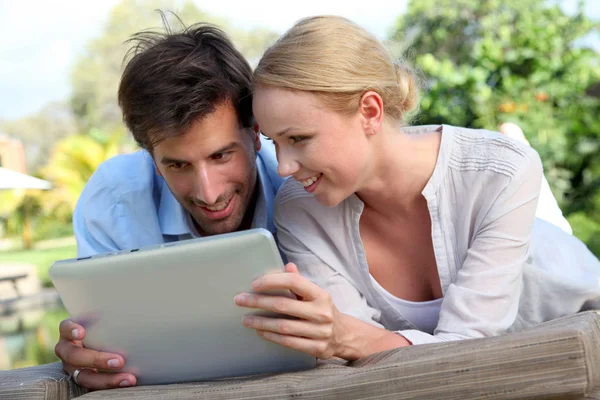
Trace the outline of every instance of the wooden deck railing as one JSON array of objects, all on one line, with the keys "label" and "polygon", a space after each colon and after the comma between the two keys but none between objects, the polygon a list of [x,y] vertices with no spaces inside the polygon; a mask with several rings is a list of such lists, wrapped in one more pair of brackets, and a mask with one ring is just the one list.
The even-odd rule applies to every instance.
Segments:
[{"label": "wooden deck railing", "polygon": [[542,324],[532,330],[491,338],[409,347],[376,354],[348,364],[324,363],[310,371],[207,382],[127,388],[86,393],[63,373],[58,363],[23,369],[0,372],[0,399],[69,399],[81,396],[82,400],[105,399],[255,399],[390,399],[442,399],[446,400],[489,399],[600,399],[600,313],[589,311]]}]

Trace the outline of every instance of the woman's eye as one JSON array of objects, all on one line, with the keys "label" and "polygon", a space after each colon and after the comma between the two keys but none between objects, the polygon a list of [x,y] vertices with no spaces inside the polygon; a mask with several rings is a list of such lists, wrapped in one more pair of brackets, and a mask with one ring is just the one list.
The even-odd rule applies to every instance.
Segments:
[{"label": "woman's eye", "polygon": [[307,137],[301,136],[291,136],[290,135],[289,140],[292,145],[305,140],[307,139]]}]

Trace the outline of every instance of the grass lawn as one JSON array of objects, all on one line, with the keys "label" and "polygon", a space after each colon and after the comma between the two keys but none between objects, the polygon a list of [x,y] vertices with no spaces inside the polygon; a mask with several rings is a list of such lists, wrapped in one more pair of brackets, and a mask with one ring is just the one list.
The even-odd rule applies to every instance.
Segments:
[{"label": "grass lawn", "polygon": [[54,248],[11,251],[4,251],[0,252],[0,269],[3,263],[18,262],[33,264],[37,266],[38,270],[38,274],[43,286],[48,287],[52,287],[52,284],[48,276],[48,271],[53,262],[57,260],[76,257],[76,245],[68,245]]}]

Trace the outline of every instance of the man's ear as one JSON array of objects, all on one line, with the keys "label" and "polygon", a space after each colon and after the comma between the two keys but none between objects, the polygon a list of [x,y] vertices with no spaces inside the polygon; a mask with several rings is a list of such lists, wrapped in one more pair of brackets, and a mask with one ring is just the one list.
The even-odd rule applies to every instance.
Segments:
[{"label": "man's ear", "polygon": [[253,132],[254,136],[254,140],[255,148],[256,152],[258,153],[261,148],[260,133],[260,129],[258,123],[255,122],[252,127]]},{"label": "man's ear", "polygon": [[376,134],[380,129],[382,125],[384,116],[384,110],[383,101],[380,95],[374,91],[367,91],[362,96],[359,102],[358,111],[361,117],[363,128],[366,134],[371,135]]},{"label": "man's ear", "polygon": [[157,174],[162,177],[162,174],[160,170],[156,164],[157,163],[154,163],[155,169]]},{"label": "man's ear", "polygon": [[162,173],[161,173],[160,169],[159,169],[153,154],[151,152],[150,155],[152,158],[153,163],[157,174],[162,177]]}]

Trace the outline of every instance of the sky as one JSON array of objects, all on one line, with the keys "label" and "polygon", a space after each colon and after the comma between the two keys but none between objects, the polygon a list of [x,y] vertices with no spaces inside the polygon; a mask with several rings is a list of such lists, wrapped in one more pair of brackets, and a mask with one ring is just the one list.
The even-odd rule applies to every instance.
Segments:
[{"label": "sky", "polygon": [[[0,119],[10,120],[33,114],[52,101],[69,99],[69,76],[74,62],[89,40],[100,35],[110,10],[120,0],[0,0]],[[200,9],[214,15],[224,17],[238,27],[249,28],[263,26],[281,34],[300,18],[320,14],[333,14],[345,16],[366,28],[380,38],[384,38],[398,16],[405,12],[407,0],[374,0],[362,1],[336,0],[308,0],[292,1],[270,0],[195,0]],[[600,18],[600,1],[588,0],[586,12],[596,19]],[[561,0],[561,4],[568,10],[575,10],[577,0]]]}]

